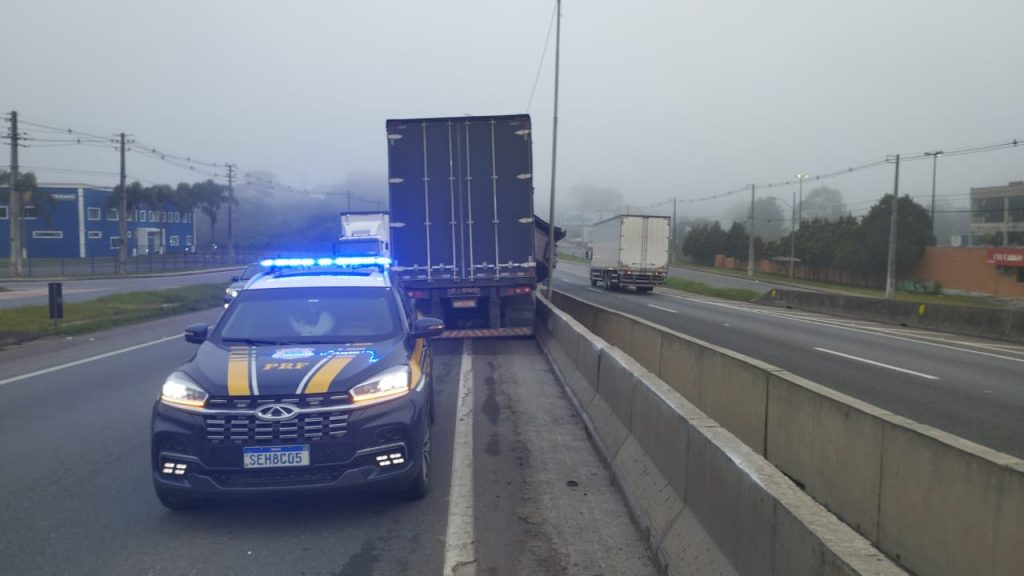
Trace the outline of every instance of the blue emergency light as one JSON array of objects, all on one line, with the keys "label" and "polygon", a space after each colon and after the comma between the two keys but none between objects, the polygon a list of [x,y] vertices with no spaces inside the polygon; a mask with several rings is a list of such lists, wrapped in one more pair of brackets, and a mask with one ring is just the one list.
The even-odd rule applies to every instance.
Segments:
[{"label": "blue emergency light", "polygon": [[387,268],[392,264],[390,258],[377,256],[349,256],[344,257],[298,258],[278,258],[261,260],[260,264],[265,267],[274,267],[278,268],[291,267],[355,267],[376,266]]}]

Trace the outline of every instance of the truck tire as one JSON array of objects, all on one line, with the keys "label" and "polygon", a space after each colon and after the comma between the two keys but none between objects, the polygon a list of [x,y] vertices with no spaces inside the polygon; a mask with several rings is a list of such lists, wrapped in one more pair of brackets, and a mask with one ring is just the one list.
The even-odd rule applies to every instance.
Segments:
[{"label": "truck tire", "polygon": [[653,291],[653,287],[636,287],[636,291],[641,294],[646,293]]},{"label": "truck tire", "polygon": [[598,283],[598,280],[597,280],[592,277],[591,277],[590,281],[590,285],[593,287],[596,287]]}]

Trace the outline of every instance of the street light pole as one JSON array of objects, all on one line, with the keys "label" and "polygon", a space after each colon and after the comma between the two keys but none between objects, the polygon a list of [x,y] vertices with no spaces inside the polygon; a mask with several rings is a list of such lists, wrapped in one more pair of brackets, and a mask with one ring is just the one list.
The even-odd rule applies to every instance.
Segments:
[{"label": "street light pole", "polygon": [[935,231],[935,209],[936,187],[936,183],[937,161],[938,157],[942,155],[944,151],[938,150],[940,151],[929,152],[925,152],[924,155],[933,157],[933,174],[932,183],[931,206],[930,214],[931,218],[931,232],[934,237]]},{"label": "street light pole", "polygon": [[792,199],[791,212],[791,245],[788,275],[789,279],[793,279],[794,275],[795,248],[796,222],[796,195],[794,191]]}]

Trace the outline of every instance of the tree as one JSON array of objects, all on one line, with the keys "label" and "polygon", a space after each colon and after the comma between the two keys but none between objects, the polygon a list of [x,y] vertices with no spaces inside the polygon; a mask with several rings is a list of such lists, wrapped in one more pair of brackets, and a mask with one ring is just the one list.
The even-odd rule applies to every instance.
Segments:
[{"label": "tree", "polygon": [[846,214],[846,207],[841,192],[837,189],[826,186],[821,186],[810,191],[803,197],[801,215],[801,219],[810,220],[817,218],[833,221],[837,220]]},{"label": "tree", "polygon": [[[754,206],[754,218],[755,222],[754,231],[755,237],[771,240],[776,240],[785,234],[789,228],[786,212],[775,197],[760,197],[755,199]],[[737,204],[733,209],[734,221],[747,222],[749,218],[750,203]]]},{"label": "tree", "polygon": [[[19,172],[16,186],[19,196],[21,211],[23,215],[26,206],[34,206],[37,217],[50,224],[52,212],[56,205],[56,201],[49,193],[39,190],[34,173],[28,172]],[[11,272],[13,276],[21,276],[22,250],[24,243],[22,226],[18,225],[21,221],[22,214],[8,214],[9,221],[13,227],[11,231],[10,256]],[[11,178],[10,171],[0,170],[0,203],[10,206],[11,202],[10,182]]]},{"label": "tree", "polygon": [[206,181],[194,184],[191,189],[191,201],[210,219],[210,228],[211,232],[210,237],[211,247],[215,245],[215,230],[219,209],[229,201],[228,190],[226,186],[217,183],[212,180],[206,180]]},{"label": "tree", "polygon": [[747,260],[749,249],[749,236],[744,225],[742,223],[734,221],[724,239],[720,250],[727,256],[743,260]]},{"label": "tree", "polygon": [[715,255],[721,252],[727,235],[717,221],[709,225],[705,224],[696,226],[692,228],[683,243],[683,250],[684,254],[691,256],[696,263],[707,265],[713,265]]},{"label": "tree", "polygon": [[[925,246],[934,244],[934,238],[931,233],[931,219],[927,210],[907,196],[901,196],[897,213],[896,270],[897,276],[907,274],[916,264],[924,252]],[[861,246],[862,254],[860,268],[863,273],[885,277],[887,271],[889,238],[892,215],[892,194],[887,194],[871,208],[860,224],[857,235],[857,243]]]}]

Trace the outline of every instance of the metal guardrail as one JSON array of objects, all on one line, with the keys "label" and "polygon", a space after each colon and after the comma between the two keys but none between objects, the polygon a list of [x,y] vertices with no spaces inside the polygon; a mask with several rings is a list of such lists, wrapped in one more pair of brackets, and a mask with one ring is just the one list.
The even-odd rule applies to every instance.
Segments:
[{"label": "metal guardrail", "polygon": [[[237,252],[233,259],[225,252],[214,253],[182,254],[154,254],[129,257],[127,265],[127,274],[143,274],[214,268],[238,265],[243,266],[263,258],[266,254],[255,252]],[[86,258],[27,258],[22,261],[22,278],[81,277],[118,275],[122,273],[120,263],[116,257],[88,257]],[[0,280],[13,279],[10,268],[4,261],[0,266]]]}]

